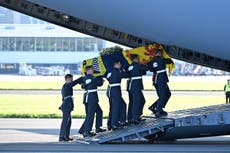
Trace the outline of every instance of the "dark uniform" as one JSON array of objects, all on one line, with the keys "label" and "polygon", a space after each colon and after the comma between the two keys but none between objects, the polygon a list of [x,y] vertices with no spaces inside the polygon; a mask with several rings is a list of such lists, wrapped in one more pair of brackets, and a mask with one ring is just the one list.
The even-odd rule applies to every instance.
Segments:
[{"label": "dark uniform", "polygon": [[[156,73],[154,81],[154,85],[156,89],[157,93],[159,97],[159,98],[156,102],[156,114],[157,112],[159,116],[162,112],[163,114],[163,109],[161,108],[165,107],[171,95],[171,93],[169,89],[168,84],[167,84],[169,80],[166,72],[166,64],[170,64],[174,62],[170,59],[164,59],[163,57],[157,56],[156,56],[150,64],[150,71],[154,72]],[[152,110],[154,107],[154,103],[152,106]]]},{"label": "dark uniform", "polygon": [[[96,125],[95,123],[96,132],[99,130],[102,125],[103,112],[99,105],[97,106],[99,106],[96,111]],[[83,103],[85,106],[85,114],[87,114],[88,110],[88,106],[86,102],[87,92],[87,90],[84,94],[83,99]],[[84,126],[84,122],[81,127],[78,132],[78,133],[83,134],[84,130],[83,131]]]},{"label": "dark uniform", "polygon": [[127,119],[129,124],[131,124],[133,119],[132,112],[133,103],[132,96],[131,92],[129,91],[130,81],[130,77],[127,81],[126,87],[126,91],[128,92],[129,101],[128,110]]},{"label": "dark uniform", "polygon": [[108,96],[109,104],[109,112],[108,116],[107,123],[108,130],[111,130],[112,126],[111,122],[112,118],[112,107],[111,98],[109,94],[110,94],[110,86],[108,85],[106,93],[107,98]]},{"label": "dark uniform", "polygon": [[114,130],[117,127],[124,125],[126,122],[126,104],[122,97],[121,88],[120,84],[122,78],[126,78],[129,76],[128,73],[116,68],[112,68],[114,69],[109,73],[107,74],[107,78],[109,82],[109,90],[108,92],[111,103],[111,113],[110,111],[111,125]]},{"label": "dark uniform", "polygon": [[134,122],[138,122],[141,120],[140,116],[141,116],[143,112],[143,108],[145,103],[145,99],[142,91],[143,89],[142,75],[144,75],[148,69],[149,68],[145,65],[141,64],[137,62],[133,62],[129,67],[128,71],[129,71],[130,78],[129,82],[130,81],[128,88],[128,90],[130,94],[131,102],[129,108],[130,109],[132,109],[128,112],[132,112],[132,121]]},{"label": "dark uniform", "polygon": [[79,79],[72,81],[74,82],[69,83],[65,83],[63,86],[61,91],[62,95],[62,106],[61,104],[60,108],[62,111],[62,117],[63,115],[61,126],[59,140],[64,140],[68,139],[70,134],[71,120],[71,111],[72,111],[74,107],[73,98],[73,86],[77,85],[82,83],[82,77],[79,78]]},{"label": "dark uniform", "polygon": [[93,130],[92,129],[94,118],[95,112],[96,114],[96,131],[98,128],[99,130],[102,125],[102,121],[103,113],[98,103],[99,101],[97,91],[97,86],[101,86],[103,84],[103,80],[102,77],[94,77],[91,75],[87,75],[83,78],[83,82],[82,86],[86,91],[85,95],[84,96],[84,100],[86,115],[85,122],[84,120],[83,126],[81,129],[82,131],[80,132],[85,133],[89,133]]},{"label": "dark uniform", "polygon": [[[158,98],[159,96],[159,91],[157,85],[155,84],[156,72],[156,71],[153,72],[152,81],[154,88],[155,86],[155,91],[156,91]],[[149,107],[149,111],[150,110],[154,113],[156,113],[157,103],[159,99],[158,99]],[[149,65],[150,67],[152,66],[150,65]],[[163,109],[165,107],[164,105]]]}]

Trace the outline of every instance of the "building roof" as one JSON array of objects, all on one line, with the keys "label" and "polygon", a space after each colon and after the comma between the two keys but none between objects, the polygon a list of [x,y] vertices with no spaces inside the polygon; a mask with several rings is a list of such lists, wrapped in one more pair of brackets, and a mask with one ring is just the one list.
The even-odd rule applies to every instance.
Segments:
[{"label": "building roof", "polygon": [[75,31],[58,26],[50,24],[0,24],[0,37],[85,37],[89,37],[93,38],[91,36],[80,33]]}]

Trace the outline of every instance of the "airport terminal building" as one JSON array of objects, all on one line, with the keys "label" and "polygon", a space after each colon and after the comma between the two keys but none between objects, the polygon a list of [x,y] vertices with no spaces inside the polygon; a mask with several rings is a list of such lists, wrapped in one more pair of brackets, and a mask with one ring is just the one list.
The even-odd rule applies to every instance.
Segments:
[{"label": "airport terminal building", "polygon": [[[97,56],[99,51],[106,47],[106,41],[70,30],[65,28],[60,27],[13,11],[0,7],[0,33],[1,31],[0,40],[0,73],[16,74],[21,73],[27,73],[24,75],[35,75],[34,71],[41,73],[38,71],[45,71],[40,74],[45,75],[60,75],[67,69],[73,71],[70,73],[79,73],[79,66],[81,62],[85,59]],[[48,72],[55,68],[57,72]],[[22,70],[28,72],[19,72]]]}]

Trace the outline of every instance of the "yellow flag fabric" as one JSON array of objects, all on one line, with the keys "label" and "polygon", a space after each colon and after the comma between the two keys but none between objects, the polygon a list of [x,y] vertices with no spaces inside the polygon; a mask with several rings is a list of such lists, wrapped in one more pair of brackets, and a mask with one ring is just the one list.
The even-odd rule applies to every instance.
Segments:
[{"label": "yellow flag fabric", "polygon": [[[151,44],[149,45],[136,48],[128,50],[126,50],[122,52],[124,56],[130,65],[131,63],[130,55],[133,54],[137,54],[139,57],[141,63],[145,64],[149,62],[154,58],[155,54],[155,50],[157,49],[161,49],[163,52],[163,58],[170,58],[168,54],[166,52],[162,46],[163,45],[158,44],[154,43],[156,44]],[[170,64],[168,64],[165,66],[169,69],[169,73],[170,75],[175,67],[174,63]]]},{"label": "yellow flag fabric", "polygon": [[102,58],[100,55],[99,57],[95,57],[95,58],[84,60],[81,66],[81,72],[84,77],[85,73],[85,69],[87,66],[91,66],[92,64],[95,73],[92,75],[97,76],[102,76],[106,73],[106,69],[104,64],[102,60]]},{"label": "yellow flag fabric", "polygon": [[[170,58],[162,46],[162,45],[155,43],[156,44],[151,44],[149,45],[136,48],[128,50],[125,50],[120,53],[112,53],[111,55],[101,56],[95,58],[84,60],[82,64],[81,69],[82,75],[84,75],[85,71],[85,67],[88,66],[92,65],[95,72],[94,76],[102,76],[106,74],[106,72],[110,70],[114,58],[119,57],[119,58],[123,63],[125,67],[124,68],[128,67],[131,63],[130,55],[133,54],[137,54],[139,57],[141,63],[145,64],[149,62],[154,58],[156,49],[161,49],[163,52],[163,58]],[[169,70],[169,74],[171,74],[171,73],[175,67],[174,63],[170,64],[167,64],[166,66]]]}]

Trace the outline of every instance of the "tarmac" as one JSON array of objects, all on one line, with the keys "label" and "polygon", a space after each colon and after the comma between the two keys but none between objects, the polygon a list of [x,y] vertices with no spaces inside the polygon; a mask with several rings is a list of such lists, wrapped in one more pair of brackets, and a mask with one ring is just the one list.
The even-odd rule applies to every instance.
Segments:
[{"label": "tarmac", "polygon": [[[57,152],[61,153],[68,152],[81,152],[102,153],[106,152],[113,153],[117,152],[121,153],[150,152],[170,153],[177,152],[218,152],[230,152],[230,136],[222,136],[206,138],[191,139],[187,139],[179,140],[172,142],[157,142],[151,143],[146,140],[134,141],[127,143],[123,144],[119,143],[109,144],[85,144],[74,141],[73,142],[63,143],[58,142],[59,126],[60,128],[61,119],[0,119],[0,152],[12,152],[10,153],[19,152]],[[82,119],[74,119],[72,126],[71,135],[77,134],[77,131],[81,125],[83,121]],[[104,120],[104,125],[106,125],[106,120]]]}]

